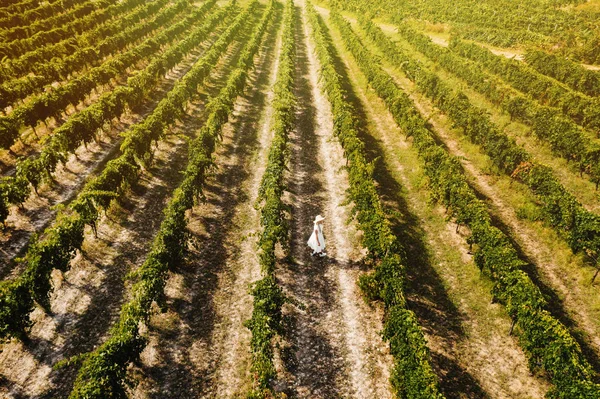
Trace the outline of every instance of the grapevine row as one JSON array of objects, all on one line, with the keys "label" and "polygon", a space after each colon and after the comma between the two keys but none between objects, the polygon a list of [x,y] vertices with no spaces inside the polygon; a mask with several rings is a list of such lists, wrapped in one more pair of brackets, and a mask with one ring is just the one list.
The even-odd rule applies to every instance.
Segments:
[{"label": "grapevine row", "polygon": [[251,341],[253,386],[247,397],[256,399],[275,397],[275,393],[270,385],[270,381],[277,376],[273,360],[273,338],[282,332],[282,307],[287,299],[275,278],[276,258],[275,250],[278,243],[287,248],[288,226],[286,218],[287,207],[282,199],[286,186],[284,180],[287,158],[287,143],[288,137],[294,126],[296,103],[294,94],[295,64],[296,58],[294,0],[288,0],[285,5],[285,12],[283,22],[283,36],[276,81],[274,86],[273,113],[273,120],[272,124],[273,138],[269,151],[267,165],[261,181],[257,202],[260,207],[260,222],[262,229],[258,240],[259,260],[263,277],[252,287],[253,303],[252,317],[244,324],[252,333]]},{"label": "grapevine row", "polygon": [[[28,3],[33,3],[34,7],[39,4],[36,0],[3,0],[3,1],[0,5],[0,9],[4,9],[10,7],[20,6],[27,7]],[[49,2],[59,1],[57,0],[49,0]]]},{"label": "grapevine row", "polygon": [[520,2],[497,0],[493,2],[483,2],[475,0],[456,2],[444,0],[421,2],[409,2],[397,0],[383,0],[373,4],[360,1],[343,1],[339,0],[332,2],[345,9],[370,14],[374,12],[391,18],[400,25],[408,19],[417,19],[437,23],[449,23],[455,33],[472,35],[483,41],[491,41],[494,45],[530,42],[541,44],[545,42],[551,37],[567,40],[575,33],[580,39],[577,44],[582,45],[594,37],[594,23],[583,18],[579,15],[552,8],[541,2]]},{"label": "grapevine row", "polygon": [[486,28],[478,26],[466,25],[461,24],[454,27],[454,32],[463,39],[481,42],[500,47],[511,47],[526,43],[540,45],[546,45],[551,42],[551,38],[547,36],[524,29],[513,30],[509,30],[502,28]]},{"label": "grapevine row", "polygon": [[494,55],[491,51],[473,43],[469,43],[453,38],[450,42],[450,48],[459,55],[473,60],[481,64],[494,73],[500,76],[513,87],[522,92],[530,95],[541,103],[560,108],[564,114],[580,125],[593,129],[600,130],[600,101],[580,93],[575,92],[553,80],[537,72],[521,62],[501,56]]},{"label": "grapevine row", "polygon": [[600,398],[600,385],[593,383],[593,370],[582,354],[580,347],[564,325],[545,310],[546,302],[539,289],[522,269],[527,263],[519,258],[517,250],[506,235],[494,226],[486,205],[469,185],[458,158],[450,156],[443,146],[437,144],[435,137],[407,94],[400,89],[376,61],[374,57],[362,44],[349,24],[339,14],[332,14],[333,19],[340,29],[345,43],[373,88],[383,100],[397,123],[407,136],[411,136],[421,159],[435,199],[443,204],[457,223],[467,225],[472,233],[467,242],[475,246],[474,257],[476,263],[494,282],[492,293],[494,299],[504,304],[515,324],[520,343],[529,359],[529,365],[532,370],[541,368],[547,373],[554,385],[548,397],[564,399],[583,399]]},{"label": "grapevine row", "polygon": [[[124,29],[124,27],[132,25],[144,18],[157,12],[156,4],[165,5],[160,0],[148,3],[138,0],[127,0],[120,4],[122,11],[116,18],[106,21],[78,36],[69,38],[54,44],[36,48],[23,54],[17,58],[3,61],[0,65],[0,83],[4,83],[9,80],[20,78],[31,73],[35,75],[56,74],[53,70],[58,68],[54,65],[57,61],[88,47],[95,47]],[[82,59],[91,55],[89,50],[73,60],[78,65],[86,65]],[[133,11],[132,15],[126,14]]]},{"label": "grapevine row", "polygon": [[[577,13],[550,7],[547,2],[519,2],[498,0],[491,2],[472,0],[457,2],[446,0],[411,2],[396,0],[381,0],[375,3],[358,0],[330,0],[330,3],[344,9],[366,15],[379,15],[390,19],[398,25],[414,19],[435,23],[443,23],[451,26],[451,32],[467,39],[481,41],[497,46],[504,47],[527,43],[550,47],[558,43],[561,47],[560,52],[592,64],[597,63],[600,59],[600,37],[598,33],[596,21],[593,14],[589,18],[586,12]],[[560,1],[551,5],[560,7]]]},{"label": "grapevine row", "polygon": [[458,3],[445,2],[440,8],[440,4],[412,3],[408,3],[402,12],[403,17],[411,16],[416,18],[434,16],[435,20],[449,20],[463,26],[473,26],[493,29],[522,32],[528,31],[543,35],[557,37],[565,37],[571,29],[576,28],[582,31],[592,25],[576,15],[557,9],[551,10],[545,5],[537,6],[530,3],[516,3],[511,1],[479,2],[475,0]]},{"label": "grapevine row", "polygon": [[[12,15],[25,13],[29,10],[34,9],[39,7],[39,0],[21,0],[19,3],[19,0],[14,1],[11,5],[9,1],[5,1],[0,4],[0,18],[6,18]],[[65,0],[50,0],[46,2],[49,5],[61,1]]]},{"label": "grapevine row", "polygon": [[[23,105],[17,106],[8,116],[0,116],[0,148],[8,149],[19,137],[19,133],[22,125],[28,126],[34,129],[40,121],[44,121],[51,117],[57,118],[69,105],[75,106],[87,96],[94,88],[107,83],[121,74],[125,70],[139,61],[159,50],[161,45],[168,43],[172,38],[162,33],[159,37],[161,41],[149,38],[140,44],[100,65],[89,70],[84,74],[50,91],[44,92],[29,99]],[[166,9],[161,15],[161,22],[167,22],[190,6],[190,0],[179,0],[175,5]]]},{"label": "grapevine row", "polygon": [[[184,180],[175,191],[165,210],[165,217],[155,238],[150,252],[144,263],[136,273],[138,280],[132,287],[132,299],[121,308],[120,318],[111,330],[108,340],[91,353],[83,355],[83,364],[78,374],[70,399],[87,399],[113,397],[122,397],[126,388],[126,378],[127,366],[138,358],[146,343],[139,329],[141,323],[147,323],[150,316],[152,303],[156,302],[164,306],[164,289],[169,270],[173,269],[183,259],[188,238],[186,212],[193,207],[196,198],[201,195],[207,174],[213,163],[212,155],[214,151],[223,127],[232,111],[235,100],[244,91],[249,71],[253,66],[253,58],[258,49],[267,26],[271,19],[275,1],[271,0],[259,23],[254,29],[251,39],[244,47],[237,69],[232,72],[225,87],[207,104],[206,111],[208,115],[207,121],[190,145],[188,165],[184,173]],[[253,8],[258,2],[254,1],[249,7]]]},{"label": "grapevine row", "polygon": [[596,71],[591,71],[576,63],[557,55],[538,50],[530,50],[525,53],[525,62],[540,73],[555,78],[573,89],[594,97],[600,96],[600,73]]},{"label": "grapevine row", "polygon": [[122,13],[127,10],[126,3],[117,3],[110,5],[110,0],[100,0],[96,3],[105,7],[99,8],[83,18],[74,21],[63,26],[56,27],[48,31],[40,32],[34,36],[23,39],[18,39],[13,41],[0,44],[0,57],[12,59],[16,58],[26,53],[47,45],[60,42],[73,36],[78,35]]},{"label": "grapevine row", "polygon": [[342,87],[341,77],[333,64],[337,55],[323,22],[311,4],[307,2],[307,11],[320,64],[320,72],[326,95],[331,104],[334,123],[334,134],[341,142],[348,164],[347,168],[350,182],[348,193],[359,228],[364,234],[362,241],[376,265],[374,272],[361,278],[359,284],[370,300],[382,300],[387,313],[384,322],[383,338],[389,342],[394,361],[391,382],[399,398],[417,398],[428,399],[445,397],[439,391],[437,379],[429,362],[429,353],[423,333],[418,324],[415,314],[407,308],[404,292],[405,279],[404,252],[402,244],[392,232],[389,221],[386,217],[372,176],[373,166],[366,161],[364,143],[359,139],[353,108],[346,98],[346,93]]},{"label": "grapevine row", "polygon": [[[475,62],[461,57],[446,48],[434,44],[428,36],[424,35],[405,25],[398,25],[398,32],[419,51],[448,71],[463,79],[472,87],[500,107],[512,117],[532,127],[532,132],[541,140],[549,143],[553,153],[575,163],[581,173],[585,172],[597,187],[600,182],[600,146],[597,140],[590,140],[585,131],[573,121],[563,115],[559,109],[542,105],[500,81],[500,79],[481,70]],[[359,18],[361,26],[372,40],[385,50],[386,57],[395,64],[399,65],[408,60],[400,48],[367,18]]]},{"label": "grapevine row", "polygon": [[35,34],[36,25],[43,24],[48,20],[65,15],[70,15],[74,9],[83,5],[89,5],[90,0],[70,0],[68,1],[60,1],[37,3],[40,5],[33,9],[20,12],[14,12],[9,15],[0,17],[0,37],[6,37],[7,31],[10,32],[15,27],[31,26]]},{"label": "grapevine row", "polygon": [[10,41],[20,39],[24,39],[35,35],[36,33],[50,30],[55,27],[67,24],[84,17],[100,7],[106,6],[111,4],[107,2],[98,4],[92,0],[72,0],[67,3],[63,2],[59,2],[51,4],[43,4],[38,9],[30,10],[22,14],[14,14],[6,18],[0,20],[0,24],[3,28],[0,32],[0,37],[5,41]]},{"label": "grapevine row", "polygon": [[[97,87],[108,83],[127,69],[146,57],[160,50],[161,46],[178,37],[168,30],[156,38],[150,37],[140,44],[100,65],[89,70],[84,74],[50,91],[44,92],[30,99],[25,103],[17,107],[8,116],[0,116],[0,148],[9,149],[20,136],[21,125],[25,125],[35,129],[39,122],[52,117],[56,119],[64,112],[69,105],[75,106],[84,99]],[[190,4],[189,0],[180,0],[175,6],[167,8],[160,16],[161,22],[167,22],[183,11],[189,8]],[[188,20],[188,24],[179,28],[187,27],[194,21]]]},{"label": "grapevine row", "polygon": [[567,191],[554,174],[551,168],[534,162],[531,155],[519,146],[495,125],[484,110],[478,108],[472,104],[464,93],[453,89],[434,73],[429,71],[419,62],[398,51],[391,51],[390,44],[376,39],[375,43],[394,64],[398,65],[415,84],[418,90],[427,96],[459,126],[472,142],[479,145],[498,169],[504,173],[526,184],[542,205],[544,218],[567,242],[574,253],[583,252],[596,263],[600,254],[600,217],[584,208],[571,193]]},{"label": "grapevine row", "polygon": [[[55,222],[45,230],[40,239],[30,246],[25,257],[27,264],[25,271],[16,280],[0,282],[0,338],[17,337],[25,337],[25,331],[31,324],[29,316],[34,307],[34,300],[45,308],[49,307],[49,295],[51,291],[51,272],[56,269],[65,272],[70,266],[70,261],[81,247],[84,236],[84,225],[90,225],[95,232],[100,209],[107,209],[111,203],[126,186],[136,180],[143,161],[150,159],[152,143],[162,138],[168,127],[173,125],[179,117],[183,115],[186,104],[206,78],[255,7],[251,7],[237,16],[235,20],[206,53],[176,84],[173,88],[144,121],[133,126],[123,134],[124,138],[118,157],[108,162],[100,174],[87,182],[75,200],[71,202],[66,210],[60,212]],[[235,0],[226,8],[231,11],[235,6]]]},{"label": "grapevine row", "polygon": [[[114,90],[101,96],[98,101],[70,118],[54,132],[38,156],[25,159],[17,163],[15,176],[7,177],[0,180],[0,220],[4,221],[8,215],[10,203],[17,205],[24,202],[30,194],[29,184],[36,190],[41,183],[51,179],[58,163],[66,161],[68,154],[72,153],[83,143],[87,143],[94,139],[96,132],[113,119],[121,117],[128,107],[132,108],[141,103],[145,97],[157,84],[162,76],[179,62],[202,41],[208,36],[213,28],[231,11],[230,7],[210,15],[204,24],[193,31],[183,40],[163,53],[151,59],[147,67],[134,76],[128,79],[127,85],[118,87]],[[164,35],[167,39],[172,32],[187,30],[188,21],[184,20],[171,27]],[[215,0],[210,0],[201,8],[192,14],[192,20],[204,13],[207,9],[213,6]]]},{"label": "grapevine row", "polygon": [[[38,64],[32,63],[26,68],[34,74],[29,74],[20,78],[9,80],[0,85],[0,109],[4,109],[10,105],[15,107],[14,103],[44,89],[44,87],[58,81],[65,80],[72,76],[73,72],[82,69],[86,66],[96,66],[108,55],[113,55],[130,44],[134,43],[155,30],[164,27],[165,23],[175,16],[171,13],[169,8],[163,9],[159,14],[154,15],[166,5],[169,0],[158,0],[141,7],[132,17],[139,18],[137,24],[132,26],[130,18],[119,19],[113,22],[116,35],[106,38],[99,43],[78,50],[70,56],[61,59],[56,58],[51,62]],[[141,20],[142,17],[154,16],[153,20]]]}]

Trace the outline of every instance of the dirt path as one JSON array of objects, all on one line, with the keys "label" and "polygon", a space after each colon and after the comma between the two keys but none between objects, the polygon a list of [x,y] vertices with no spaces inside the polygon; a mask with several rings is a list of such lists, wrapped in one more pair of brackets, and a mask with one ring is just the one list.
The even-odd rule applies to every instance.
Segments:
[{"label": "dirt path", "polygon": [[192,234],[193,246],[185,263],[177,270],[172,272],[167,285],[168,312],[153,318],[150,327],[151,342],[142,355],[143,363],[140,372],[144,376],[134,395],[138,398],[227,398],[242,397],[249,387],[250,377],[250,331],[242,324],[251,316],[253,304],[249,290],[250,284],[260,278],[260,268],[256,252],[256,241],[252,234],[259,230],[259,214],[254,207],[272,136],[270,122],[273,110],[271,105],[281,43],[280,11],[278,11],[277,23],[272,25],[266,37],[257,61],[257,67],[251,75],[246,94],[236,102],[234,116],[223,132],[223,141],[216,154],[217,172],[210,180],[205,190],[207,202],[195,207],[190,216],[189,227]]},{"label": "dirt path", "polygon": [[[515,239],[519,248],[535,267],[529,273],[546,294],[550,296],[551,304],[562,322],[568,325],[577,335],[581,335],[577,330],[582,330],[584,335],[582,344],[587,343],[591,347],[584,349],[594,363],[598,364],[598,354],[600,354],[600,326],[594,321],[598,315],[598,310],[590,308],[586,302],[585,298],[587,294],[581,287],[582,282],[572,278],[565,271],[553,258],[553,250],[536,238],[537,233],[517,217],[515,209],[504,201],[493,176],[483,172],[470,161],[470,156],[461,149],[461,144],[446,127],[452,123],[434,108],[428,100],[415,93],[414,85],[405,78],[392,71],[388,71],[395,75],[396,82],[408,92],[419,110],[431,123],[438,136],[448,148],[450,153],[459,157],[473,184],[477,191],[486,197],[499,221],[508,230],[508,234]],[[536,276],[539,272],[541,279]]]},{"label": "dirt path", "polygon": [[123,116],[119,122],[113,124],[109,131],[103,134],[99,143],[91,143],[86,146],[80,146],[75,153],[69,157],[66,165],[61,164],[57,167],[52,186],[45,186],[39,189],[39,195],[32,193],[24,204],[24,210],[13,207],[7,221],[8,227],[0,232],[0,278],[4,278],[11,273],[18,275],[23,268],[13,263],[13,259],[23,253],[32,235],[44,229],[56,217],[56,210],[51,208],[59,204],[65,204],[71,201],[81,189],[90,175],[101,170],[107,162],[118,154],[120,144],[122,140],[121,134],[133,125],[140,122],[153,111],[163,97],[186,72],[191,68],[194,63],[217,37],[222,28],[215,31],[208,40],[204,42],[178,65],[170,71],[145,103],[132,112]]},{"label": "dirt path", "polygon": [[349,53],[343,49],[338,30],[332,29],[332,34],[344,61],[344,66],[356,95],[357,118],[365,123],[364,130],[368,136],[363,138],[372,159],[382,156],[383,162],[376,162],[375,177],[379,183],[379,191],[396,233],[407,248],[407,272],[409,277],[407,296],[410,308],[415,311],[427,338],[432,355],[432,363],[440,379],[442,388],[447,398],[542,398],[548,387],[544,381],[530,375],[525,357],[516,340],[508,335],[510,320],[498,304],[492,304],[488,281],[482,281],[479,270],[473,261],[465,240],[456,231],[456,226],[445,221],[444,211],[439,207],[427,206],[428,193],[420,187],[422,175],[417,154],[396,124],[382,100],[372,91],[366,89],[367,82]]},{"label": "dirt path", "polygon": [[[448,47],[449,45],[449,40],[445,38],[430,32],[425,32],[425,33],[432,41],[434,43],[440,46],[444,47]],[[394,34],[397,31],[393,31]],[[381,23],[379,26],[381,27]]]},{"label": "dirt path", "polygon": [[485,43],[476,42],[476,44],[486,48],[492,52],[493,54],[498,55],[504,56],[505,58],[514,59],[518,61],[524,61],[524,57],[523,53],[519,50],[513,49],[501,49],[484,44]]},{"label": "dirt path", "polygon": [[589,70],[596,71],[600,71],[600,67],[599,65],[581,64],[583,67]]},{"label": "dirt path", "polygon": [[[290,182],[292,217],[291,226],[291,262],[276,273],[287,293],[307,307],[304,311],[292,306],[286,308],[288,346],[282,352],[280,373],[283,377],[276,386],[291,397],[312,398],[354,397],[359,398],[392,398],[388,382],[391,362],[386,346],[377,334],[381,329],[382,311],[365,304],[355,282],[362,271],[360,260],[363,255],[358,244],[358,234],[353,226],[345,224],[348,217],[347,208],[342,206],[348,185],[346,173],[342,168],[345,164],[340,145],[332,136],[332,117],[329,103],[320,91],[317,62],[314,47],[310,39],[306,17],[303,13],[297,32],[298,54],[297,72],[298,128],[291,137],[291,159]],[[322,259],[311,257],[306,242],[312,228],[312,219],[319,213],[325,216],[325,233],[328,257]]]},{"label": "dirt path", "polygon": [[378,26],[383,30],[387,32],[394,33],[398,32],[397,31],[397,29],[395,25],[387,23],[381,22],[377,22]]},{"label": "dirt path", "polygon": [[[187,147],[182,136],[189,135],[201,125],[206,93],[190,104],[188,114],[183,122],[172,130],[174,134],[159,144],[152,167],[143,173],[137,185],[131,188],[131,192],[99,223],[97,240],[89,230],[84,242],[83,251],[71,264],[71,270],[63,276],[58,272],[53,273],[55,289],[51,298],[52,314],[46,314],[38,307],[31,316],[34,322],[30,343],[11,342],[3,346],[0,355],[0,373],[4,379],[5,385],[0,392],[10,398],[55,398],[68,396],[76,371],[76,366],[55,370],[50,369],[56,361],[93,349],[104,337],[107,330],[117,318],[121,305],[127,298],[129,283],[123,284],[127,273],[141,264],[144,260],[153,237],[163,218],[162,211],[170,194],[181,179],[180,171],[185,165]],[[241,46],[237,43],[231,46],[210,79],[213,93],[222,84]]]},{"label": "dirt path", "polygon": [[31,334],[31,342],[25,345],[14,342],[4,346],[0,359],[0,373],[11,382],[9,389],[14,394],[16,389],[21,389],[20,394],[29,397],[53,397],[60,394],[67,396],[73,374],[65,369],[54,373],[50,368],[56,361],[93,348],[92,343],[98,342],[117,314],[125,292],[123,281],[126,273],[140,264],[161,218],[164,200],[178,179],[176,165],[180,167],[185,154],[184,140],[177,139],[162,145],[157,153],[157,162],[148,175],[144,174],[139,185],[132,190],[140,196],[128,200],[121,211],[125,213],[132,212],[121,225],[111,222],[99,224],[98,239],[85,239],[83,255],[79,255],[72,263],[72,269],[62,278],[58,272],[53,275],[55,289],[51,299],[52,314],[46,314],[40,309],[36,309],[32,315],[35,324]]},{"label": "dirt path", "polygon": [[[460,78],[446,69],[440,68],[435,61],[425,55],[399,35],[395,34],[391,37],[412,57],[422,62],[424,66],[435,72],[448,85],[461,88],[461,91],[469,97],[473,104],[487,111],[492,121],[497,125],[510,137],[514,138],[525,150],[534,155],[538,162],[551,167],[559,181],[577,198],[587,210],[596,213],[600,212],[600,192],[596,192],[594,185],[587,176],[580,175],[574,162],[568,161],[554,152],[547,141],[542,141],[533,134],[531,125],[515,120],[511,120],[510,115],[503,110],[499,105],[494,103],[487,97],[470,86],[468,82]],[[376,54],[381,55],[381,51],[377,49]]]}]

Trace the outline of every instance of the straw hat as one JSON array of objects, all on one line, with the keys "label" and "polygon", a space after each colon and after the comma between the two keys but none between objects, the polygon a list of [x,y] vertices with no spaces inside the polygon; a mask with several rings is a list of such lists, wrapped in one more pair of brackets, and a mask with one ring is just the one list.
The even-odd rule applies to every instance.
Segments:
[{"label": "straw hat", "polygon": [[324,220],[326,219],[320,215],[317,215],[315,218],[314,222],[317,223]]}]

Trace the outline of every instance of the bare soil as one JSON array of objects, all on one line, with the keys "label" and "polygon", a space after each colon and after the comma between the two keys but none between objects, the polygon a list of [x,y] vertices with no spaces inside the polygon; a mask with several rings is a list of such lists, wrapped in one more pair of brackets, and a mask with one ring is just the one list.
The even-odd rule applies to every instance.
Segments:
[{"label": "bare soil", "polygon": [[[444,211],[439,206],[429,210],[424,206],[423,189],[414,184],[415,175],[423,173],[413,163],[416,157],[415,151],[410,149],[411,143],[400,130],[380,99],[365,87],[366,83],[355,63],[343,48],[337,30],[331,30],[343,60],[343,67],[352,83],[348,90],[353,96],[358,120],[365,122],[363,139],[367,145],[372,159],[382,156],[384,161],[376,162],[375,177],[379,183],[379,190],[396,233],[407,248],[407,270],[409,278],[407,297],[410,307],[417,315],[424,331],[432,354],[432,363],[439,377],[442,388],[447,398],[542,398],[548,386],[544,381],[530,375],[525,357],[516,340],[508,335],[510,320],[500,314],[499,305],[491,303],[491,295],[479,281],[471,281],[479,272],[469,252],[468,245],[452,223],[445,223]],[[463,292],[470,287],[480,295],[479,302]],[[446,247],[453,247],[459,258],[450,258],[451,251]],[[410,152],[412,159],[407,159]]]},{"label": "bare soil", "polygon": [[260,268],[256,252],[256,233],[260,228],[258,211],[254,208],[272,136],[270,125],[273,109],[271,105],[281,43],[280,14],[278,10],[277,23],[272,25],[265,39],[245,95],[237,100],[232,118],[224,129],[222,142],[215,157],[218,168],[205,187],[206,201],[195,207],[189,215],[188,227],[192,235],[192,245],[185,263],[171,273],[167,286],[168,313],[154,316],[150,325],[151,342],[142,355],[142,364],[139,371],[141,382],[134,394],[135,398],[227,398],[242,397],[250,387],[250,331],[242,324],[251,317],[253,302],[249,290],[252,283],[260,278]]},{"label": "bare soil", "polygon": [[556,316],[574,332],[593,364],[598,365],[598,354],[600,354],[600,333],[598,324],[592,320],[597,310],[588,307],[584,298],[585,294],[579,285],[561,269],[559,265],[553,260],[552,249],[536,238],[536,232],[517,217],[515,209],[506,203],[494,183],[494,176],[479,169],[471,162],[469,154],[463,151],[460,143],[448,129],[451,124],[447,117],[434,108],[428,100],[415,93],[414,85],[406,79],[395,73],[395,81],[409,92],[418,109],[431,123],[437,135],[447,147],[450,153],[458,157],[470,178],[470,182],[479,193],[486,198],[501,228],[516,241],[515,243],[526,259],[532,263],[532,269],[527,271],[535,282],[550,299],[551,306]]},{"label": "bare soil", "polygon": [[500,55],[510,59],[514,59],[518,61],[524,61],[524,56],[522,52],[518,50],[514,49],[501,49],[493,47],[481,43],[477,43],[483,46],[488,48],[492,53],[496,55]]},{"label": "bare soil", "polygon": [[594,71],[600,71],[600,66],[598,65],[580,64],[585,68]]},{"label": "bare soil", "polygon": [[440,46],[444,47],[448,47],[449,45],[449,41],[445,38],[435,34],[431,33],[427,33],[430,38],[432,41],[434,43]]},{"label": "bare soil", "polygon": [[[291,207],[291,232],[290,261],[277,273],[284,288],[290,296],[304,305],[305,309],[294,306],[286,306],[287,331],[279,356],[280,378],[276,387],[290,397],[311,398],[354,397],[359,398],[392,398],[388,381],[392,362],[387,348],[378,335],[381,329],[382,309],[368,306],[364,301],[356,284],[357,278],[365,270],[361,261],[364,252],[358,243],[359,235],[353,223],[348,225],[348,208],[342,205],[348,184],[342,148],[332,135],[332,117],[329,104],[320,89],[317,62],[313,43],[309,39],[309,28],[303,12],[301,25],[297,29],[298,57],[297,81],[298,115],[297,129],[291,137],[290,197]],[[326,217],[324,228],[327,258],[312,257],[306,242],[312,231],[312,221],[318,213]]]},{"label": "bare soil", "polygon": [[14,263],[14,258],[23,254],[33,234],[42,231],[56,216],[56,205],[69,203],[81,189],[89,177],[101,171],[108,161],[118,155],[123,133],[133,125],[140,122],[153,111],[163,97],[186,72],[191,68],[193,64],[216,38],[220,30],[216,30],[209,39],[192,52],[178,65],[166,74],[164,79],[143,104],[125,115],[117,122],[112,122],[101,136],[99,142],[80,146],[75,153],[69,157],[66,164],[61,164],[57,167],[52,185],[45,185],[38,190],[38,194],[32,193],[24,204],[23,210],[13,206],[10,215],[7,219],[7,227],[0,231],[0,278],[18,275],[22,269],[22,265]]},{"label": "bare soil", "polygon": [[[52,371],[52,366],[58,361],[91,350],[103,340],[108,329],[117,319],[121,305],[127,298],[129,283],[126,279],[127,273],[142,264],[163,216],[162,212],[170,194],[181,179],[180,172],[185,165],[187,151],[184,136],[189,136],[201,125],[206,94],[202,94],[190,104],[186,118],[172,130],[172,135],[159,144],[154,156],[154,162],[150,168],[142,173],[141,178],[98,225],[98,238],[94,238],[91,230],[87,232],[82,252],[73,260],[70,271],[62,275],[58,271],[53,274],[54,291],[51,298],[51,313],[46,314],[38,307],[31,316],[34,323],[29,342],[23,343],[12,341],[2,346],[0,357],[0,373],[4,379],[0,392],[8,398],[56,398],[67,397],[77,370],[73,366]],[[232,45],[209,79],[213,87],[206,90],[215,92],[222,85],[241,46],[239,42]],[[189,68],[194,59],[190,59],[187,66],[178,68],[177,73],[182,76],[185,68]],[[200,58],[202,51],[194,52],[195,59]],[[170,78],[174,80],[178,77],[174,75]]]}]

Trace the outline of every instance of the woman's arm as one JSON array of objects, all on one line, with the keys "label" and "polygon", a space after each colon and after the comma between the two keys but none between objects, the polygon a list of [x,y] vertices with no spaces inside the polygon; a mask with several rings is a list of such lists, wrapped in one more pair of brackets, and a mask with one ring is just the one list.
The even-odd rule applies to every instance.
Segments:
[{"label": "woman's arm", "polygon": [[321,245],[319,241],[319,232],[317,228],[315,228],[315,231],[314,231],[317,242],[317,244],[320,246]]}]

